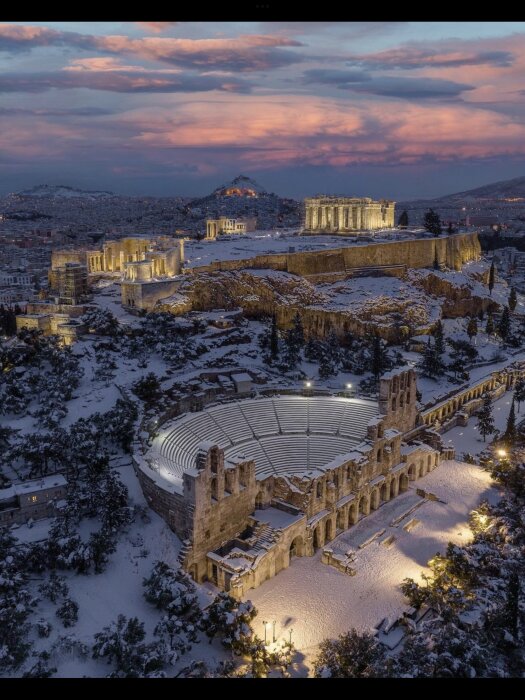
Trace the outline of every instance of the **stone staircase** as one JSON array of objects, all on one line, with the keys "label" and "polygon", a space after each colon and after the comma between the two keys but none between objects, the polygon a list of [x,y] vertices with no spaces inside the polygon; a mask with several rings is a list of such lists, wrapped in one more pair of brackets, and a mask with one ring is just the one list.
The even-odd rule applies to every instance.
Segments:
[{"label": "stone staircase", "polygon": [[278,534],[271,526],[266,523],[259,523],[258,521],[254,533],[250,539],[251,549],[255,552],[267,551],[279,538]]}]

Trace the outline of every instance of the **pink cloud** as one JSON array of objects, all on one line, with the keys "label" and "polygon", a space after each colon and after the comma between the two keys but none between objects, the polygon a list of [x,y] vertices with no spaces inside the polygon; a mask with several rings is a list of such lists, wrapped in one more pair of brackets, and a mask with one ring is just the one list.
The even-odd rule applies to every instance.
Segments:
[{"label": "pink cloud", "polygon": [[168,30],[179,23],[176,22],[135,22],[141,29],[155,33],[162,33]]}]

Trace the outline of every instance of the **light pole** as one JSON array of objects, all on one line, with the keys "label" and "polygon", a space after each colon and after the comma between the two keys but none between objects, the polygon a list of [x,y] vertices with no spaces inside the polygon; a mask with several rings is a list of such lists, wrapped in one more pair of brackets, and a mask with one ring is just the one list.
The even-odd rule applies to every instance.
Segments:
[{"label": "light pole", "polygon": [[264,630],[264,634],[265,638],[264,640],[265,646],[267,643],[267,625],[270,624],[265,621],[263,621]]},{"label": "light pole", "polygon": [[346,382],[346,392],[348,397],[350,398],[352,395],[352,383],[348,382],[347,384]]},{"label": "light pole", "polygon": [[304,384],[304,389],[303,393],[306,395],[310,395],[312,392],[312,382],[311,380],[307,380]]},{"label": "light pole", "polygon": [[290,647],[292,644],[292,637],[293,629],[292,627],[289,631],[289,641]]},{"label": "light pole", "polygon": [[273,643],[277,642],[276,641],[276,637],[275,632],[276,621],[274,620],[272,624],[273,624]]}]

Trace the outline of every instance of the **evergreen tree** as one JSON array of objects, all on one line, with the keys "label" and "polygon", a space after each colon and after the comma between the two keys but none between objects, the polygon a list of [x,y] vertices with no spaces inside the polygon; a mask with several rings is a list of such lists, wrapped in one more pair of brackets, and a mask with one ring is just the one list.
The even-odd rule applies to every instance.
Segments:
[{"label": "evergreen tree", "polygon": [[438,357],[442,362],[442,358],[445,351],[444,336],[443,325],[441,320],[439,320],[436,325],[433,333],[434,337],[435,346],[435,350]]},{"label": "evergreen tree", "polygon": [[379,336],[375,335],[372,341],[372,353],[371,370],[373,375],[376,380],[385,372],[385,352]]},{"label": "evergreen tree", "polygon": [[285,362],[289,370],[290,369],[294,369],[300,361],[301,356],[301,352],[304,346],[304,332],[300,315],[296,313],[293,320],[293,324],[292,328],[288,330],[285,336],[286,350],[286,355]]},{"label": "evergreen tree", "polygon": [[490,269],[489,274],[489,280],[488,282],[489,292],[491,296],[494,285],[495,281],[495,270],[494,261],[492,260]]},{"label": "evergreen tree", "polygon": [[473,317],[471,317],[468,323],[467,328],[467,333],[472,343],[472,338],[476,336],[478,332],[478,327],[476,319]]},{"label": "evergreen tree", "polygon": [[494,322],[492,313],[489,310],[487,317],[487,321],[485,330],[488,335],[492,335],[493,334],[495,329],[494,326]]},{"label": "evergreen tree", "polygon": [[276,315],[273,313],[272,317],[270,339],[270,353],[272,361],[276,361],[278,357],[279,353],[279,339],[277,326]]},{"label": "evergreen tree", "polygon": [[520,405],[522,401],[525,401],[525,378],[519,377],[515,383],[514,392],[514,398],[518,405],[518,414],[520,411]]},{"label": "evergreen tree", "polygon": [[162,394],[160,383],[156,375],[152,371],[144,377],[133,384],[132,389],[137,396],[148,404],[151,404],[157,401],[161,398]]},{"label": "evergreen tree", "polygon": [[511,287],[511,290],[509,296],[508,302],[508,306],[511,312],[514,312],[515,309],[517,304],[517,296],[516,291],[514,287]]},{"label": "evergreen tree", "polygon": [[433,379],[442,374],[441,370],[442,366],[440,359],[437,354],[435,343],[431,345],[431,339],[429,336],[422,360],[419,366],[422,375]]},{"label": "evergreen tree", "polygon": [[483,403],[478,415],[478,428],[479,432],[483,437],[484,443],[486,440],[486,436],[495,433],[495,427],[492,409],[492,401],[489,394],[485,393],[483,397]]},{"label": "evergreen tree", "polygon": [[325,379],[336,374],[336,367],[332,353],[327,343],[321,343],[321,352],[319,358],[319,376],[321,379]]},{"label": "evergreen tree", "polygon": [[425,229],[431,233],[436,237],[440,235],[442,231],[440,218],[438,214],[431,209],[425,213],[424,220],[424,225]]},{"label": "evergreen tree", "polygon": [[320,645],[320,651],[314,665],[315,677],[320,678],[370,678],[382,676],[381,668],[385,661],[386,648],[378,642],[376,638],[369,633],[361,633],[353,629],[347,633],[339,636],[337,640],[324,640]]},{"label": "evergreen tree", "polygon": [[512,446],[516,439],[517,432],[516,425],[515,413],[514,398],[512,401],[511,407],[507,421],[505,432],[503,436],[504,440],[510,445]]},{"label": "evergreen tree", "polygon": [[404,210],[400,215],[398,221],[398,227],[403,229],[407,228],[409,224],[409,220],[408,215],[406,210]]},{"label": "evergreen tree", "polygon": [[510,331],[510,313],[509,308],[507,305],[504,309],[499,321],[497,331],[498,329],[498,333],[503,340],[506,341],[509,335]]}]

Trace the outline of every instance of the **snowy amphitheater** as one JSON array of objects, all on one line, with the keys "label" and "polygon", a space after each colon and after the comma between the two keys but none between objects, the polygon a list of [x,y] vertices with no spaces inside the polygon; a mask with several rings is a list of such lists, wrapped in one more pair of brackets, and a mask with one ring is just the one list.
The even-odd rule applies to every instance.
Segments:
[{"label": "snowy amphitheater", "polygon": [[134,453],[135,468],[148,502],[183,540],[180,561],[197,582],[209,580],[238,598],[288,566],[293,556],[308,556],[381,505],[409,488],[409,483],[439,465],[443,449],[438,435],[425,426],[416,408],[416,382],[414,370],[393,371],[380,380],[379,402],[330,396],[272,396],[218,404],[173,419],[160,426],[151,444],[143,451],[137,442]]}]

